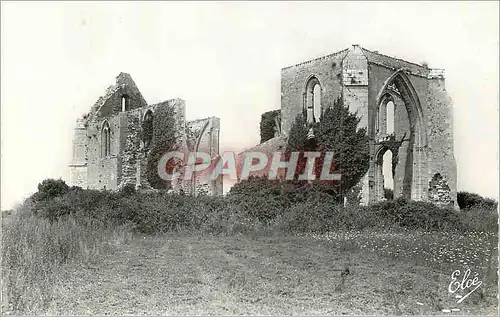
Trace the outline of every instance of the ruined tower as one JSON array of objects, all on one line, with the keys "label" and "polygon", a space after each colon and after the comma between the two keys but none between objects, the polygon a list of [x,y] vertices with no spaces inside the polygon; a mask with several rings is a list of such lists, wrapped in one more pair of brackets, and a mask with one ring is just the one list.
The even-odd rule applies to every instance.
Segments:
[{"label": "ruined tower", "polygon": [[[219,140],[220,122],[219,118],[213,117],[192,121],[185,121],[185,102],[181,99],[172,99],[152,105],[148,105],[129,74],[121,73],[116,77],[116,84],[108,87],[104,96],[100,97],[92,107],[89,113],[78,119],[74,132],[72,161],[69,165],[70,171],[70,185],[78,186],[84,188],[116,190],[128,184],[133,185],[137,188],[151,188],[146,178],[147,160],[149,147],[155,127],[153,119],[156,111],[162,107],[173,107],[176,137],[181,147],[180,151],[186,150],[192,150],[190,144],[196,144],[198,150],[210,153],[211,157],[216,157],[219,152]],[[213,195],[222,195],[222,178],[214,180],[204,178],[180,183],[174,185],[175,192],[181,189],[186,193],[191,193]],[[148,120],[152,128],[148,131],[143,131],[144,124]]]}]

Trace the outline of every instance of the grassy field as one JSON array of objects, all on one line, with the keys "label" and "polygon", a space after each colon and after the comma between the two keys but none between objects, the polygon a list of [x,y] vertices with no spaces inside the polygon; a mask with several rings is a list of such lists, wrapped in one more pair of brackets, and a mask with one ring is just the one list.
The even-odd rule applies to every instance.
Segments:
[{"label": "grassy field", "polygon": [[[495,315],[497,308],[497,282],[495,270],[488,272],[489,262],[497,259],[497,249],[489,246],[496,246],[497,238],[479,234],[467,237],[423,232],[405,232],[397,234],[349,232],[314,236],[287,236],[278,234],[266,236],[218,236],[195,234],[170,234],[158,236],[137,236],[119,245],[109,254],[75,264],[65,264],[57,276],[51,301],[43,313],[54,314],[172,315],[268,315],[281,314],[292,315],[439,314],[443,314],[442,309],[461,309],[446,315],[481,314]],[[478,273],[483,285],[459,305],[454,294],[449,294],[450,275],[454,269],[464,270],[468,267]],[[349,274],[342,274],[348,268]]]},{"label": "grassy field", "polygon": [[[180,196],[161,193],[128,193],[86,190],[74,190],[50,199],[28,199],[10,215],[2,216],[2,314],[31,315],[300,315],[444,315],[497,315],[498,215],[496,209],[480,207],[459,212],[426,203],[398,199],[367,206],[343,206],[333,203],[310,188],[310,192],[287,193],[247,194],[222,198]],[[467,297],[472,288],[449,292],[453,272],[459,270],[458,285],[469,268],[470,278],[482,284]]]}]

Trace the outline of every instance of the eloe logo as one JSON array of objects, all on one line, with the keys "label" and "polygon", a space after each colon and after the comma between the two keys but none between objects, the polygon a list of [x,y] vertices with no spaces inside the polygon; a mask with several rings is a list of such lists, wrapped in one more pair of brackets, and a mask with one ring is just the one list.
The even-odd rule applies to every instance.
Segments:
[{"label": "eloe logo", "polygon": [[470,292],[460,298],[457,302],[457,304],[461,303],[465,299],[482,285],[482,281],[478,280],[478,273],[474,273],[474,278],[470,278],[471,270],[467,269],[464,273],[462,277],[461,281],[459,281],[461,273],[461,270],[455,270],[451,275],[451,281],[448,288],[449,292],[453,294],[460,290],[468,290],[474,288]]}]

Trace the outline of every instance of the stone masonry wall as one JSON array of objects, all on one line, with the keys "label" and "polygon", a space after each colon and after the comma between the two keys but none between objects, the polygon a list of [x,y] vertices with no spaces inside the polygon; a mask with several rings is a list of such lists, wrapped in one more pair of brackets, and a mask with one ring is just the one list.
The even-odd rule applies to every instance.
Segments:
[{"label": "stone masonry wall", "polygon": [[[348,52],[342,62],[342,92],[344,105],[349,107],[350,112],[355,113],[361,118],[357,128],[367,128],[369,123],[368,108],[368,61],[358,46],[353,46]],[[365,205],[369,200],[369,193],[368,189],[369,185],[368,171],[353,191],[360,191],[355,197],[356,201],[358,199]]]},{"label": "stone masonry wall", "polygon": [[86,128],[84,123],[82,119],[78,119],[76,125],[74,132],[73,143],[73,147],[72,160],[69,166],[70,168],[70,178],[69,183],[73,185],[81,187],[85,187],[87,183],[87,159],[86,161],[87,137]]},{"label": "stone masonry wall", "polygon": [[122,97],[125,95],[129,97],[127,111],[128,111],[142,107],[147,106],[147,103],[133,81],[129,74],[121,73],[116,77],[116,84],[108,87],[105,95],[99,98],[92,108],[90,113],[100,117],[107,117],[118,114],[122,111]]},{"label": "stone masonry wall", "polygon": [[[86,155],[88,166],[87,170],[88,188],[105,189],[113,189],[117,188],[118,180],[120,176],[118,156],[120,152],[120,132],[122,124],[119,116],[107,118],[95,118],[87,122],[87,148]],[[110,132],[110,155],[106,157],[102,155],[102,128],[105,121],[109,122]]]},{"label": "stone masonry wall", "polygon": [[330,105],[341,95],[341,89],[342,73],[341,62],[348,50],[337,53],[285,68],[281,69],[281,129],[284,136],[288,134],[297,114],[303,112],[305,87],[311,76],[316,76],[320,83],[321,88],[321,103],[323,107]]},{"label": "stone masonry wall", "polygon": [[[306,86],[310,78],[317,78],[322,88],[321,104],[323,109],[341,95],[345,104],[349,106],[350,111],[357,112],[361,118],[360,127],[367,127],[367,132],[370,139],[370,169],[359,185],[362,203],[375,202],[383,199],[383,177],[381,173],[381,157],[388,148],[393,149],[394,187],[395,197],[403,194],[412,199],[456,204],[456,164],[453,152],[453,121],[452,102],[446,91],[442,71],[367,50],[355,44],[350,49],[282,69],[281,96],[282,132],[287,136],[296,115],[302,111],[306,100]],[[383,94],[387,93],[394,101],[394,132],[389,136],[385,130],[387,120],[385,112],[378,103]]]},{"label": "stone masonry wall", "polygon": [[120,160],[120,164],[121,176],[118,185],[119,189],[127,184],[135,185],[136,183],[137,166],[140,153],[140,111],[135,110],[128,112],[120,113],[119,115],[121,119],[122,125],[120,143],[121,143]]},{"label": "stone masonry wall", "polygon": [[[453,143],[453,103],[445,88],[445,79],[440,75],[428,80],[428,86],[427,101],[429,117],[428,124],[430,165],[426,177],[426,181],[430,184],[438,173],[443,179],[442,182],[445,182],[449,186],[450,196],[449,200],[444,194],[443,199],[436,200],[436,202],[443,203],[451,203],[457,206],[456,194],[457,180],[457,171],[456,162],[453,153],[454,148]],[[436,199],[435,195],[432,199]]]},{"label": "stone masonry wall", "polygon": [[[173,106],[174,112],[176,137],[178,141],[179,151],[187,150],[187,143],[192,141],[186,134],[197,126],[196,122],[202,123],[206,122],[210,123],[208,129],[202,131],[200,149],[207,148],[213,156],[217,156],[219,149],[219,140],[220,122],[218,118],[213,117],[186,123],[185,114],[185,102],[181,99],[174,99],[148,106],[129,74],[121,73],[116,80],[116,84],[108,88],[104,96],[99,98],[88,114],[78,119],[74,134],[73,145],[73,156],[70,165],[70,185],[79,186],[85,188],[117,190],[128,184],[145,189],[151,189],[146,178],[148,149],[144,147],[144,141],[142,127],[144,116],[149,109],[153,114],[153,131],[154,127],[154,113],[161,107]],[[222,195],[222,184],[219,180],[212,182],[205,183],[201,180],[197,182],[196,190],[211,195]],[[109,155],[103,155],[103,127],[105,123],[109,124],[110,138]],[[122,97],[125,93],[129,99],[127,110],[122,112]]]}]

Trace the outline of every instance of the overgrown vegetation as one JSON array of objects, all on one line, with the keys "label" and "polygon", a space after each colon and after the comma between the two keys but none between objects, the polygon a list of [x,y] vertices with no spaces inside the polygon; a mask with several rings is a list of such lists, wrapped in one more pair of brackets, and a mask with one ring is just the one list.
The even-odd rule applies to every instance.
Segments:
[{"label": "overgrown vegetation", "polygon": [[459,191],[457,194],[457,202],[461,210],[469,210],[475,208],[496,210],[498,206],[498,202],[490,198],[486,198],[474,193],[467,192],[463,191]]},{"label": "overgrown vegetation", "polygon": [[141,137],[144,143],[144,147],[145,149],[149,149],[151,142],[153,138],[153,116],[151,111],[147,111],[145,116],[143,122],[142,122]]},{"label": "overgrown vegetation", "polygon": [[385,199],[390,200],[394,199],[394,194],[393,189],[388,188],[384,188],[384,197]]},{"label": "overgrown vegetation", "polygon": [[44,201],[52,199],[58,197],[62,196],[68,192],[70,188],[62,179],[47,179],[38,184],[38,191],[34,194],[33,198],[36,200]]},{"label": "overgrown vegetation", "polygon": [[[358,183],[368,170],[369,166],[369,142],[365,128],[358,129],[358,125],[360,120],[356,113],[350,112],[348,106],[343,104],[342,98],[338,98],[331,106],[327,107],[322,116],[320,122],[308,125],[302,114],[297,115],[290,131],[287,147],[287,152],[301,152],[298,167],[296,171],[296,178],[304,172],[307,159],[302,154],[302,152],[311,151],[317,151],[323,154],[315,160],[316,165],[315,174],[318,180],[319,178],[325,157],[325,153],[329,152],[333,152],[333,166],[329,172],[341,172],[341,181],[326,181],[316,180],[312,183],[320,184],[324,187],[328,187],[338,195],[337,199],[341,201],[346,194]],[[308,131],[312,128],[314,134],[314,138],[308,140]]]},{"label": "overgrown vegetation", "polygon": [[[151,144],[151,149],[148,154],[146,175],[149,183],[154,189],[167,189],[171,187],[171,182],[161,178],[158,173],[158,162],[164,154],[172,151],[176,151],[179,147],[178,141],[176,136],[175,119],[175,109],[171,106],[166,107],[158,107],[152,121],[152,126],[154,126]],[[177,168],[178,163],[171,159],[167,168],[171,170]]]},{"label": "overgrown vegetation", "polygon": [[[57,201],[65,198],[56,197],[51,200],[39,201],[35,203],[30,200],[26,201],[14,215],[12,219],[3,219],[2,238],[2,292],[3,296],[2,313],[9,312],[28,314],[40,314],[52,298],[52,287],[55,281],[59,268],[66,263],[97,260],[99,256],[110,252],[114,246],[124,243],[129,240],[132,233],[126,226],[109,225],[103,222],[95,221],[89,217],[77,219],[76,217],[61,217],[54,219],[55,215],[63,214],[63,211],[56,211],[59,205]],[[40,213],[36,212],[36,208],[41,205],[48,206],[52,204],[54,214]]]},{"label": "overgrown vegetation", "polygon": [[[296,232],[286,222],[301,222],[300,217],[308,217],[311,221],[321,223],[323,231],[375,228],[381,226],[428,230],[495,230],[496,221],[491,221],[497,217],[496,210],[471,208],[468,212],[457,211],[448,207],[439,207],[431,203],[411,201],[402,198],[384,201],[368,206],[346,206],[336,203],[338,193],[327,185],[272,181],[258,177],[250,177],[247,181],[236,184],[226,197],[213,197],[207,196],[195,197],[171,194],[165,191],[155,192],[136,192],[133,186],[125,187],[117,192],[76,188],[68,189],[66,193],[55,195],[51,199],[31,200],[29,212],[52,223],[69,217],[78,223],[86,223],[90,220],[105,225],[127,225],[142,233],[158,233],[176,230],[200,230],[212,233],[235,233],[220,223],[231,221],[240,222],[250,229],[254,226],[268,225],[274,229],[286,228],[286,232]],[[477,224],[487,219],[487,226],[479,228]],[[313,226],[303,225],[304,230],[314,231]],[[39,192],[32,197],[47,196],[46,192]],[[473,216],[479,217],[472,225]],[[48,186],[51,194],[53,186]]]},{"label": "overgrown vegetation", "polygon": [[412,230],[430,232],[448,232],[456,234],[483,232],[494,234],[498,231],[496,210],[471,208],[466,212],[438,207],[430,203],[410,201],[399,199],[381,202],[370,206],[343,206],[336,203],[337,194],[319,186],[282,183],[254,177],[245,182],[237,184],[227,197],[194,197],[169,194],[165,191],[153,192],[138,192],[132,187],[124,187],[120,192],[85,190],[77,187],[69,188],[60,180],[47,180],[41,183],[38,192],[25,202],[4,227],[2,239],[2,255],[4,272],[3,293],[10,306],[8,310],[26,313],[39,312],[51,299],[50,286],[60,265],[74,261],[98,259],[101,254],[112,252],[114,246],[126,243],[133,234],[155,234],[184,231],[215,235],[227,235],[242,234],[265,235],[270,233],[311,234],[334,232],[397,232],[401,230]]},{"label": "overgrown vegetation", "polygon": [[275,137],[275,133],[280,131],[281,115],[281,110],[277,109],[279,110],[274,110],[266,112],[261,115],[260,128],[260,139],[261,137],[260,143],[263,143]]}]

